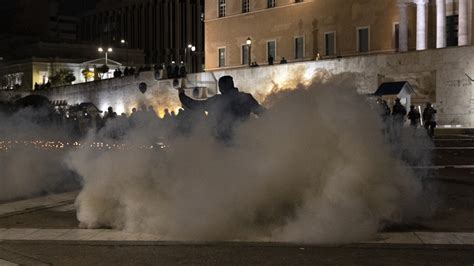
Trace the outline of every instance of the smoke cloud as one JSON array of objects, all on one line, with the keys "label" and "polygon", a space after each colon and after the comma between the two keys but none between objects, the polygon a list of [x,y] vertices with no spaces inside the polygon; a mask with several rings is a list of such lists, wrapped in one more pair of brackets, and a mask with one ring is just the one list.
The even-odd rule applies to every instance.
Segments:
[{"label": "smoke cloud", "polygon": [[43,123],[48,112],[44,109],[39,109],[25,108],[11,115],[7,115],[0,112],[0,202],[9,201],[27,197],[76,188],[78,187],[78,182],[77,178],[68,168],[64,162],[64,158],[67,153],[65,149],[58,148],[69,141],[66,132],[63,128],[50,124],[46,125]]},{"label": "smoke cloud", "polygon": [[[352,84],[353,76],[339,76],[294,87],[280,88],[265,99],[266,112],[260,117],[255,117],[237,127],[233,143],[225,143],[215,140],[205,122],[198,124],[191,135],[177,134],[164,124],[144,122],[131,127],[127,124],[117,135],[120,122],[108,126],[98,135],[92,133],[85,142],[104,141],[120,144],[130,148],[100,151],[84,149],[71,152],[66,159],[68,166],[83,178],[83,188],[76,201],[78,219],[84,228],[110,227],[130,231],[160,234],[167,240],[260,240],[323,243],[341,243],[369,239],[386,224],[408,222],[429,212],[422,181],[405,160],[413,158],[430,158],[418,152],[401,152],[399,148],[406,141],[427,144],[422,138],[404,134],[400,143],[390,144],[384,133],[384,126],[377,110],[370,106],[365,97],[358,95]],[[162,136],[169,136],[159,145]],[[430,160],[418,160],[417,163],[426,163]]]}]

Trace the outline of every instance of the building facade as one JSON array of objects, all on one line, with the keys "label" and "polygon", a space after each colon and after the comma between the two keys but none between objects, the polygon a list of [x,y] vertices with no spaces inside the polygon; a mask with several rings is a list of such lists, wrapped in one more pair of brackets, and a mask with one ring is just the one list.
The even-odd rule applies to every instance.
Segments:
[{"label": "building facade", "polygon": [[[82,40],[103,45],[121,44],[134,49],[142,49],[146,52],[146,64],[156,64],[186,61],[193,71],[198,71],[202,69],[204,40],[203,33],[203,24],[204,0],[125,0],[121,1],[99,0],[96,10],[81,17],[80,36]],[[191,49],[190,44],[196,48]]]},{"label": "building facade", "polygon": [[[37,42],[10,49],[9,58],[0,64],[0,90],[17,90],[30,91],[35,90],[35,84],[42,86],[46,84],[60,71],[67,71],[73,74],[75,78],[72,84],[82,83],[93,80],[100,77],[88,79],[82,74],[85,69],[95,73],[97,68],[105,64],[105,54],[97,52],[97,46],[88,44],[58,42],[60,43],[44,42]],[[135,49],[123,49],[117,48],[108,54],[108,60],[109,72],[102,78],[108,78],[113,76],[113,71],[118,68],[123,70],[124,66],[140,66],[144,64],[144,54],[143,50]]]},{"label": "building facade", "polygon": [[473,34],[472,19],[473,9],[472,0],[205,0],[205,38],[206,70],[226,68],[244,67],[255,61],[260,65],[269,63],[272,59],[277,63],[284,57],[288,62],[381,53],[404,52],[410,50],[420,50],[453,46],[470,45]]}]

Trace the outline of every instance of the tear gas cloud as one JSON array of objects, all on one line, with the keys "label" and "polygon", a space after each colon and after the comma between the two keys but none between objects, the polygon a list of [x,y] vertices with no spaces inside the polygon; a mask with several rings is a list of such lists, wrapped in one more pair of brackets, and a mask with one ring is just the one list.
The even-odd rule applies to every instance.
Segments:
[{"label": "tear gas cloud", "polygon": [[[158,136],[167,136],[164,149],[133,149],[125,151],[93,151],[86,149],[70,152],[66,164],[83,178],[83,188],[76,201],[78,218],[82,226],[87,228],[110,227],[130,231],[160,234],[166,239],[179,240],[259,240],[322,243],[339,243],[368,239],[388,223],[408,222],[430,212],[421,180],[410,166],[405,163],[400,152],[393,148],[383,135],[384,125],[377,110],[370,106],[365,97],[358,95],[352,84],[353,76],[347,75],[311,82],[295,87],[278,88],[277,92],[266,97],[264,105],[269,109],[260,117],[251,119],[237,127],[232,143],[226,144],[215,140],[204,123],[195,125],[193,133],[186,135],[176,134],[163,124],[144,122],[121,131],[120,121],[108,126],[98,135],[91,133],[85,142],[92,142],[98,139],[123,143],[129,146],[152,145],[159,141]],[[423,154],[408,152],[402,156],[412,158],[425,158]],[[410,132],[402,141],[414,138]],[[416,143],[428,143],[419,136]]]},{"label": "tear gas cloud", "polygon": [[66,151],[59,149],[47,149],[48,144],[47,141],[55,141],[54,147],[58,146],[60,141],[67,139],[67,135],[63,128],[52,125],[45,126],[42,122],[47,114],[47,110],[26,108],[19,111],[12,115],[7,115],[0,112],[0,202],[13,200],[36,195],[45,194],[66,189],[77,188],[78,183],[76,177],[66,166],[64,159]]}]

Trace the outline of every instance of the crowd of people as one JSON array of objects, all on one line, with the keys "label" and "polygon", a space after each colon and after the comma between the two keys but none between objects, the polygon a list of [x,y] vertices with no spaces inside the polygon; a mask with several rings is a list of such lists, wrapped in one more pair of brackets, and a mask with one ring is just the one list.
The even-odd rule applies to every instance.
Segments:
[{"label": "crowd of people", "polygon": [[419,126],[423,126],[426,130],[429,137],[434,137],[434,131],[437,126],[436,119],[437,110],[433,107],[432,103],[427,102],[422,114],[420,114],[419,110],[413,105],[410,106],[410,109],[407,113],[407,109],[402,105],[401,100],[397,98],[392,108],[389,107],[387,101],[382,99],[378,99],[378,103],[381,107],[383,120],[386,124],[387,123],[391,124],[391,129],[392,133],[395,137],[399,137],[401,128],[405,125],[406,120],[408,119],[410,126],[416,131]]},{"label": "crowd of people", "polygon": [[169,64],[159,64],[152,66],[148,65],[137,68],[131,67],[126,67],[122,70],[118,68],[113,71],[113,77],[116,78],[128,76],[132,76],[139,73],[149,71],[154,71],[159,75],[159,79],[167,79],[184,78],[187,74],[187,70],[186,66],[182,60],[179,64],[173,61]]},{"label": "crowd of people", "polygon": [[188,96],[184,92],[184,87],[180,88],[179,98],[183,106],[177,112],[165,108],[161,118],[157,113],[153,106],[149,106],[143,105],[138,108],[132,108],[130,114],[123,113],[119,114],[115,111],[113,107],[108,107],[107,111],[103,112],[99,110],[91,103],[84,103],[73,106],[63,105],[59,106],[55,106],[52,120],[60,125],[64,125],[70,128],[75,134],[82,135],[86,134],[91,130],[100,131],[105,125],[110,124],[117,125],[117,132],[113,133],[114,137],[118,137],[128,129],[130,128],[154,125],[162,127],[164,134],[183,135],[190,134],[195,126],[200,123],[207,126],[212,130],[211,134],[218,139],[226,142],[232,140],[234,130],[237,124],[248,119],[251,113],[258,115],[263,113],[264,108],[249,94],[240,92],[234,86],[233,79],[229,76],[225,76],[219,80],[219,87],[221,94],[217,95],[206,100],[195,100]]},{"label": "crowd of people", "polygon": [[[173,110],[164,109],[164,117],[160,118],[152,106],[143,105],[138,108],[132,108],[129,115],[125,113],[117,114],[111,106],[103,113],[91,103],[84,103],[72,106],[65,104],[55,105],[46,120],[69,127],[74,133],[84,135],[92,129],[99,131],[110,121],[114,120],[127,127],[136,127],[152,122],[161,123],[165,127],[167,132],[172,132],[186,134],[191,132],[196,121],[207,121],[211,126],[214,135],[217,139],[228,141],[232,139],[235,126],[239,123],[248,119],[251,113],[258,115],[263,114],[264,108],[249,94],[240,92],[234,85],[233,78],[229,76],[219,78],[218,86],[221,93],[205,100],[195,100],[183,93],[186,86],[184,80],[179,91],[179,96],[182,106],[176,114]],[[408,112],[398,97],[391,109],[386,100],[379,98],[377,102],[380,109],[383,120],[387,126],[386,129],[390,136],[397,138],[401,137],[401,131],[408,119],[410,127],[416,132],[417,127],[423,126],[426,130],[429,137],[433,137],[436,126],[436,110],[431,103],[427,103],[422,113],[412,104]],[[46,99],[32,99],[43,104],[50,101]],[[178,74],[180,67],[175,67],[175,74]],[[4,104],[6,110],[13,109]],[[43,97],[41,96],[29,96],[33,97]],[[117,75],[122,73],[117,71]]]}]

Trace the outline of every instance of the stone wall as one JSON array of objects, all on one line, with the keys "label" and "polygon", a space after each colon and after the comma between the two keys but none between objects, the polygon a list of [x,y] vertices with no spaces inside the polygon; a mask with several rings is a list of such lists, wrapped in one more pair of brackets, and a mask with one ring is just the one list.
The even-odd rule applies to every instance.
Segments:
[{"label": "stone wall", "polygon": [[217,79],[225,74],[235,76],[235,85],[242,90],[250,92],[261,97],[265,95],[273,89],[280,87],[291,86],[298,82],[306,82],[315,77],[348,73],[355,73],[354,82],[360,94],[373,93],[381,83],[392,81],[409,81],[416,91],[412,101],[413,104],[423,104],[429,101],[433,102],[438,110],[438,120],[440,125],[461,125],[465,127],[474,127],[474,106],[473,85],[468,76],[474,79],[474,46],[467,46],[423,51],[392,54],[363,56],[281,65],[218,71],[214,72]]},{"label": "stone wall", "polygon": [[[232,69],[188,75],[188,87],[200,86],[208,87],[210,96],[216,91],[216,80],[223,75],[233,75],[236,85],[240,90],[252,93],[260,100],[264,99],[267,94],[276,89],[295,86],[297,82],[306,83],[315,78],[347,73],[354,73],[354,83],[359,93],[365,94],[374,92],[382,82],[408,80],[417,92],[411,103],[421,105],[428,101],[433,101],[439,112],[438,120],[441,125],[461,125],[465,127],[474,127],[474,106],[473,85],[468,76],[474,78],[474,46],[441,49],[385,55],[377,55],[327,60],[252,68]],[[144,104],[154,106],[157,111],[162,112],[164,108],[177,109],[180,105],[176,90],[172,88],[172,80],[156,80],[153,72],[146,72],[137,77],[126,77],[57,88],[43,94],[55,101],[65,100],[70,104],[85,102],[92,102],[104,111],[110,105],[119,113],[130,112],[131,108]],[[140,82],[145,82],[148,88],[145,93],[141,93],[138,88]],[[16,94],[11,92],[1,92],[11,97]]]},{"label": "stone wall", "polygon": [[[176,111],[181,107],[178,96],[178,92],[173,85],[173,80],[156,80],[154,72],[143,72],[136,76],[130,76],[77,84],[69,86],[58,87],[45,91],[40,91],[33,93],[46,96],[53,102],[66,101],[68,105],[73,105],[85,102],[93,102],[101,111],[106,111],[109,106],[113,108],[118,114],[125,113],[130,113],[132,108],[139,108],[144,105],[149,106],[153,106],[158,113],[162,114],[165,108]],[[215,80],[212,73],[202,73],[195,75],[188,75],[187,83],[189,87],[206,87],[208,89],[205,95],[211,95],[215,94],[217,89]],[[14,100],[27,95],[31,94],[31,92],[25,91],[0,91],[0,99],[7,100]],[[146,83],[147,89],[143,94],[139,89],[140,83]],[[187,91],[188,94],[192,95],[192,91]],[[181,84],[179,80],[178,87]]]}]

